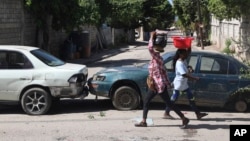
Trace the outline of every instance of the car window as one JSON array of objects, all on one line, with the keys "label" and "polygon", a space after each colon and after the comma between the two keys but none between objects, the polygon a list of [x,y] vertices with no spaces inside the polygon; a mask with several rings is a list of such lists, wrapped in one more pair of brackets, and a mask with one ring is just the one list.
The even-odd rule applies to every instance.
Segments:
[{"label": "car window", "polygon": [[[191,56],[187,59],[187,62],[190,67],[191,65],[194,71],[197,63],[197,61],[198,57],[193,55]],[[168,72],[173,72],[173,58],[169,58],[167,62],[166,61],[165,66]]]},{"label": "car window", "polygon": [[64,64],[65,64],[65,62],[59,59],[43,50],[39,49],[31,51],[31,55],[32,54],[44,63],[48,65],[49,66],[60,66]]},{"label": "car window", "polygon": [[173,58],[172,57],[168,59],[165,64],[165,68],[166,68],[168,72],[173,72]]},{"label": "car window", "polygon": [[197,62],[198,61],[198,57],[194,55],[190,55],[192,56],[188,57],[187,62],[188,62],[188,66],[191,66],[193,70],[194,71],[195,71]]},{"label": "car window", "polygon": [[2,51],[0,53],[0,69],[7,69],[8,67],[8,65],[6,64],[8,64],[6,59],[7,57],[7,53]]},{"label": "car window", "polygon": [[19,52],[11,51],[2,51],[4,52],[0,52],[0,69],[28,69],[33,68],[33,65],[32,64],[25,55]]},{"label": "car window", "polygon": [[236,69],[232,64],[231,68],[234,70],[229,70],[229,60],[222,58],[205,57],[202,57],[201,60],[200,72],[202,73],[215,74],[230,74],[228,73],[234,74],[236,73]]}]

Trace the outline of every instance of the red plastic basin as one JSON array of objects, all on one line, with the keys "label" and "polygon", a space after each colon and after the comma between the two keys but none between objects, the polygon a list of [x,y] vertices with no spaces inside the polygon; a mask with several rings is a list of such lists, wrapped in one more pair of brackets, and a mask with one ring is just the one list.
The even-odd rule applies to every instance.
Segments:
[{"label": "red plastic basin", "polygon": [[191,37],[184,37],[176,36],[172,36],[174,45],[175,47],[181,49],[190,48],[192,43],[193,38]]}]

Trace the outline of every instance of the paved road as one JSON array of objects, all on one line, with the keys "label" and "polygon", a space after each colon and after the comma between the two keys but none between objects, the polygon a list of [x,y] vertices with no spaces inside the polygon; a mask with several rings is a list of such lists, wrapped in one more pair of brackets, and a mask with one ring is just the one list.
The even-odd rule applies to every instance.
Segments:
[{"label": "paved road", "polygon": [[[205,109],[209,114],[207,117],[200,121],[196,120],[194,113],[188,110],[188,107],[182,107],[185,115],[191,119],[190,124],[187,129],[180,129],[179,126],[181,123],[180,119],[170,120],[162,119],[164,105],[153,103],[150,111],[149,112],[149,119],[153,119],[153,125],[146,128],[142,128],[134,127],[134,123],[139,120],[142,114],[142,110],[126,111],[118,111],[114,109],[109,101],[105,100],[94,102],[94,100],[78,101],[75,101],[66,100],[53,108],[53,112],[48,115],[40,116],[29,116],[22,113],[21,109],[13,108],[6,108],[5,110],[1,110],[0,121],[0,141],[80,141],[157,141],[229,141],[229,125],[238,124],[244,125],[249,123],[249,113],[240,113],[224,112],[221,110],[211,110]],[[173,116],[178,117],[173,112]]]}]

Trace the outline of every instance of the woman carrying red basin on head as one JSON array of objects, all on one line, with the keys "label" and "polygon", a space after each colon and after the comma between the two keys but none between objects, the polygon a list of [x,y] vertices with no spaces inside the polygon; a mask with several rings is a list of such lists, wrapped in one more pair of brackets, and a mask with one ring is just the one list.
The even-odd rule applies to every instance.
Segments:
[{"label": "woman carrying red basin on head", "polygon": [[[198,120],[199,120],[203,117],[209,115],[206,113],[201,113],[196,106],[195,101],[195,99],[188,85],[188,79],[198,81],[200,78],[192,76],[191,74],[193,71],[192,67],[187,65],[186,59],[187,59],[191,52],[191,44],[190,39],[192,42],[192,39],[188,38],[189,37],[181,39],[180,37],[174,37],[173,40],[174,38],[175,47],[178,48],[175,55],[173,59],[173,68],[175,72],[176,75],[173,82],[174,90],[173,89],[173,94],[171,97],[171,102],[174,103],[178,98],[181,92],[186,94],[189,101],[190,105],[192,109],[195,113]],[[164,118],[169,119],[173,118],[170,114],[171,107],[167,106],[166,107],[164,115]]]}]

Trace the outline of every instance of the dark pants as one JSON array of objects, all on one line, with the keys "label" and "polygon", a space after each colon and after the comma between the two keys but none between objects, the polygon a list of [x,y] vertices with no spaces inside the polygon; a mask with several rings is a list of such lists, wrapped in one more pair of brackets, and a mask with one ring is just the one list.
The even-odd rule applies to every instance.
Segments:
[{"label": "dark pants", "polygon": [[[186,94],[189,101],[191,107],[193,111],[197,114],[201,113],[200,112],[196,106],[195,101],[193,100],[195,100],[190,89],[190,88],[187,89],[181,92],[184,92]],[[171,97],[171,102],[173,105],[178,98],[180,94],[180,91],[178,90],[174,90],[173,95]],[[172,108],[167,105],[166,108],[166,113],[169,113],[171,109]]]},{"label": "dark pants", "polygon": [[[161,94],[160,92],[159,94],[164,101],[168,106],[169,108],[170,106],[172,110],[174,110],[177,115],[181,118],[185,117],[184,116],[182,112],[170,101],[170,98],[168,94],[167,87],[166,87],[164,91]],[[150,101],[159,93],[153,91],[149,90],[146,97],[145,98],[143,109],[143,118],[146,119],[147,117],[149,105]]]}]

